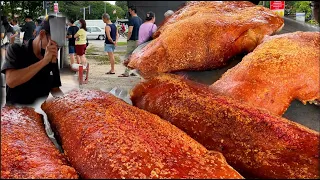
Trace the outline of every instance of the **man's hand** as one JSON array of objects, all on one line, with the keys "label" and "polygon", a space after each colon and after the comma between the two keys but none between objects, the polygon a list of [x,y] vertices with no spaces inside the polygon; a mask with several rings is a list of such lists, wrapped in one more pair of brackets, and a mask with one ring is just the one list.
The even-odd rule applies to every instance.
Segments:
[{"label": "man's hand", "polygon": [[46,47],[46,51],[43,59],[47,65],[48,64],[51,63],[49,62],[56,63],[57,56],[58,54],[58,50],[57,45],[54,41],[50,40],[49,41],[49,42],[47,46]]},{"label": "man's hand", "polygon": [[60,88],[58,87],[54,88],[52,88],[51,91],[52,96],[55,97],[63,96],[64,94]]}]

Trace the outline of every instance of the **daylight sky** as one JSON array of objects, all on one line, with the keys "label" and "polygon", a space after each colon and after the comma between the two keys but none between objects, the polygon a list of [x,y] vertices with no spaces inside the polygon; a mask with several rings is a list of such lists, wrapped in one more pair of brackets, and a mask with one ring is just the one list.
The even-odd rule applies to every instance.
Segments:
[{"label": "daylight sky", "polygon": [[104,2],[109,2],[110,4],[115,5],[115,2],[117,1],[106,1]]}]

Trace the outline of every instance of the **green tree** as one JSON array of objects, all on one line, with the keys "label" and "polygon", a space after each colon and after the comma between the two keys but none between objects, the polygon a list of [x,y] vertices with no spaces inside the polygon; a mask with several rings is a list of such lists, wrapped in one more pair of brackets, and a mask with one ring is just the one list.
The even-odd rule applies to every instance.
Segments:
[{"label": "green tree", "polygon": [[18,20],[21,22],[23,21],[26,15],[30,15],[31,16],[35,19],[44,14],[43,6],[42,1],[2,1],[1,8],[2,15],[8,16],[11,19],[15,17],[16,16],[18,16]]},{"label": "green tree", "polygon": [[306,15],[306,19],[310,18],[311,16],[312,11],[310,5],[310,1],[296,1],[294,5],[295,11],[296,13],[300,12],[304,12]]},{"label": "green tree", "polygon": [[[104,8],[106,4],[106,7],[106,13],[110,14],[111,20],[115,21],[117,17],[119,18],[123,18],[125,13],[124,12],[120,7],[107,3],[105,4],[103,1],[59,1],[59,11],[63,14],[69,19],[79,20],[77,19],[83,18],[83,9],[84,7],[88,7],[90,5],[91,12],[89,13],[88,8],[86,8],[86,19],[101,19],[104,12]],[[116,14],[113,14],[113,10],[116,10]]]},{"label": "green tree", "polygon": [[[127,1],[117,1],[116,0],[115,5],[123,9],[124,13],[127,13],[128,12],[128,8]],[[126,16],[126,14],[123,15]]]}]

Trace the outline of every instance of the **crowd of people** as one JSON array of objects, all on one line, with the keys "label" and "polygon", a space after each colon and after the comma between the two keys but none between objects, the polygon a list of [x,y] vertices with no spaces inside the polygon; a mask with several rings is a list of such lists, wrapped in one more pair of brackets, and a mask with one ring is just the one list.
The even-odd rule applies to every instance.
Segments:
[{"label": "crowd of people", "polygon": [[[1,55],[2,59],[0,60],[4,60],[6,52],[7,49],[10,44],[26,44],[30,39],[35,38],[38,34],[40,30],[40,24],[41,24],[43,20],[41,19],[37,19],[36,22],[33,21],[31,16],[26,16],[25,19],[25,24],[20,26],[19,26],[17,18],[14,18],[11,20],[8,19],[7,16],[1,16]],[[21,32],[24,32],[23,40],[21,42],[20,35]]]},{"label": "crowd of people", "polygon": [[[151,40],[152,40],[152,35],[157,29],[155,22],[155,13],[151,12],[151,11],[146,14],[146,18],[144,22],[137,14],[137,9],[132,6],[128,8],[130,16],[128,26],[127,45],[127,49],[124,61],[129,58],[133,51],[140,45]],[[69,52],[71,68],[76,70],[80,64],[84,66],[84,70],[87,65],[85,55],[87,45],[86,23],[84,19],[80,19],[79,22],[78,27],[74,24],[75,20],[70,20],[69,25],[68,23],[67,37],[69,41]],[[104,74],[115,74],[115,61],[114,52],[118,42],[119,38],[119,31],[125,32],[126,28],[123,22],[119,28],[113,23],[111,21],[110,15],[105,12],[102,16],[102,20],[106,25],[104,30],[105,32],[104,51],[108,57],[111,65],[111,69]],[[118,77],[122,77],[137,76],[133,73],[130,73],[130,69],[126,68],[125,72]],[[168,10],[164,15],[166,19],[174,13],[172,10]],[[75,53],[76,55],[76,61],[75,58]]]},{"label": "crowd of people", "polygon": [[[51,15],[41,19],[33,20],[32,16],[26,16],[24,25],[19,26],[19,23],[17,19],[8,20],[7,16],[1,16],[1,40],[2,66],[1,73],[5,74],[6,92],[6,105],[29,105],[41,98],[47,98],[50,92],[54,96],[59,96],[63,94],[60,88],[61,84],[60,73],[57,61],[58,53],[58,44],[51,39],[50,20],[56,16]],[[136,7],[130,7],[129,10],[131,17],[128,24],[127,49],[126,58],[129,57],[137,46],[146,42],[152,39],[152,35],[157,29],[155,22],[155,13],[149,11],[146,15],[144,23],[137,13]],[[86,21],[80,18],[78,26],[74,24],[74,20],[70,20],[67,30],[68,47],[70,57],[71,67],[76,64],[83,65],[86,70],[87,62],[85,54],[88,45]],[[105,31],[104,52],[109,56],[111,68],[106,74],[115,74],[115,64],[114,51],[117,45],[119,37],[118,28],[111,22],[110,15],[106,13],[102,15],[102,21],[106,24]],[[120,76],[125,77],[129,77],[129,68]],[[24,35],[21,42],[20,35],[24,31]],[[61,27],[62,31],[65,27]]]},{"label": "crowd of people", "polygon": [[[130,17],[128,25],[127,45],[127,49],[125,57],[125,61],[129,58],[133,51],[140,45],[151,40],[152,40],[152,36],[153,34],[157,29],[157,27],[155,23],[155,17],[156,19],[155,13],[151,11],[146,14],[146,18],[144,22],[142,20],[137,14],[137,10],[136,7],[132,6],[128,8],[129,10]],[[136,74],[132,73],[131,72],[130,68],[126,67],[125,72],[120,75],[119,76],[119,77],[123,77],[136,76]],[[174,12],[171,10],[169,10],[164,14],[165,18],[166,18],[170,17]]]}]

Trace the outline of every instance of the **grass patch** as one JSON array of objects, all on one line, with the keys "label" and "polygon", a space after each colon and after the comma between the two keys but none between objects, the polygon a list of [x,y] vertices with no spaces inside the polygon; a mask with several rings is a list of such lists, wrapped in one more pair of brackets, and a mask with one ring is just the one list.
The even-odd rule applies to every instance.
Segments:
[{"label": "grass patch", "polygon": [[[86,58],[89,59],[93,59],[99,62],[98,64],[100,65],[103,64],[108,64],[106,65],[110,64],[109,57],[106,55],[102,56],[104,55],[94,55],[96,56],[90,55],[86,55]],[[119,56],[115,55],[115,64],[120,64],[121,62],[121,60]]]},{"label": "grass patch", "polygon": [[114,52],[114,54],[123,55],[127,54],[126,53],[126,51],[116,51],[118,52]]},{"label": "grass patch", "polygon": [[86,50],[86,55],[91,55],[95,54],[96,51],[97,53],[97,48],[94,46],[89,46]]},{"label": "grass patch", "polygon": [[119,46],[123,46],[127,45],[127,42],[118,42],[117,45]]}]

